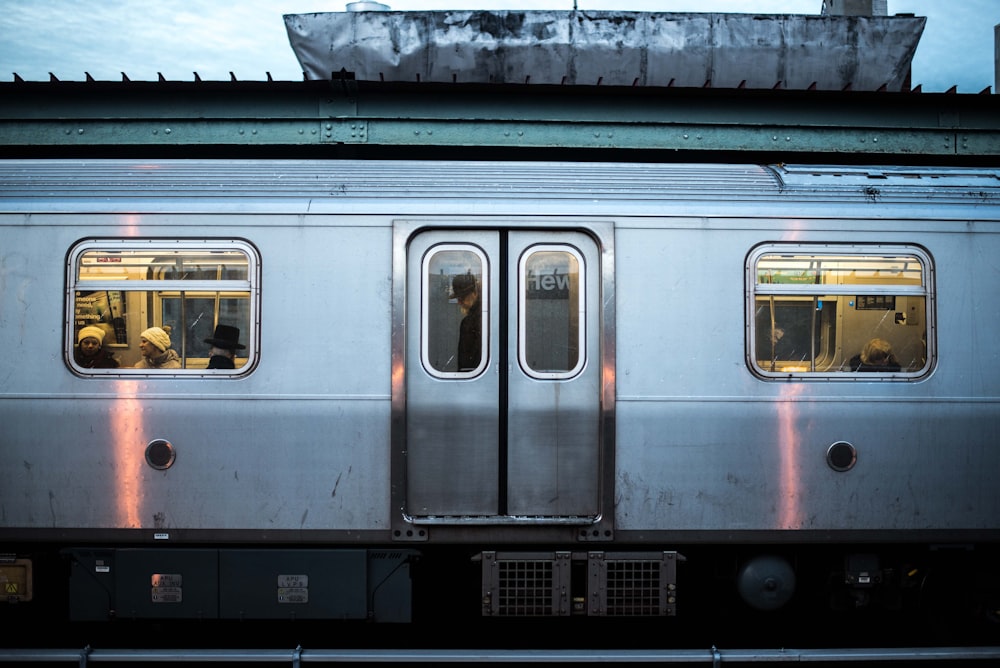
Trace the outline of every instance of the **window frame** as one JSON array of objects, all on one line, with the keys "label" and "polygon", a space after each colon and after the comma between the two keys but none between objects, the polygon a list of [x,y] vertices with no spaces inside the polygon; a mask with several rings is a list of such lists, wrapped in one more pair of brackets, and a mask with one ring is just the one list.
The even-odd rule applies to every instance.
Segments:
[{"label": "window frame", "polygon": [[[934,333],[936,329],[935,267],[931,254],[921,245],[902,243],[820,243],[766,242],[753,247],[745,258],[745,362],[748,369],[759,378],[772,381],[811,380],[856,382],[889,381],[913,381],[927,376],[935,365]],[[844,368],[848,358],[846,352],[841,351],[842,362],[824,370],[768,370],[758,364],[756,310],[758,297],[785,298],[789,300],[825,299],[830,297],[845,298],[860,296],[916,297],[924,299],[925,361],[920,369],[894,371],[854,372]],[[773,255],[802,256],[841,258],[853,256],[868,257],[885,256],[886,260],[910,256],[920,263],[920,285],[900,283],[863,284],[811,283],[760,283],[758,265],[762,258]],[[842,331],[837,337],[846,336]]]},{"label": "window frame", "polygon": [[[518,260],[518,301],[517,328],[518,336],[517,347],[519,364],[523,373],[529,377],[539,380],[565,380],[579,376],[586,364],[586,316],[587,302],[586,281],[588,268],[583,253],[573,245],[565,243],[537,243],[524,248]],[[527,300],[528,284],[526,267],[532,256],[542,253],[563,253],[573,258],[577,263],[576,296],[575,309],[572,314],[576,319],[577,358],[572,368],[558,371],[546,371],[534,369],[528,361],[528,352],[527,317],[528,311]]]},{"label": "window frame", "polygon": [[[66,256],[64,346],[66,363],[72,372],[83,377],[200,378],[238,378],[246,376],[255,368],[259,358],[259,341],[261,298],[261,260],[259,251],[250,241],[239,238],[208,238],[194,239],[146,237],[142,238],[85,238],[73,244]],[[129,293],[146,293],[140,297],[148,303],[142,312],[146,327],[159,326],[156,313],[145,311],[150,303],[161,306],[165,296],[171,299],[193,297],[240,298],[247,296],[248,326],[245,331],[241,325],[240,343],[246,346],[238,357],[247,360],[236,369],[210,369],[203,367],[189,367],[177,369],[147,369],[128,366],[106,369],[83,368],[76,363],[74,353],[76,346],[78,292],[103,291]],[[124,278],[80,279],[80,269],[84,256],[95,251],[114,253],[129,251],[152,255],[159,253],[239,253],[247,259],[247,274],[245,279],[207,279],[185,280],[170,279],[130,280]],[[134,349],[139,343],[130,341],[126,344],[111,344],[113,350],[120,348]],[[206,359],[201,357],[188,357],[185,361]],[[176,345],[171,346],[180,352]]]},{"label": "window frame", "polygon": [[[421,300],[420,349],[421,363],[428,374],[438,379],[466,380],[475,378],[483,374],[490,364],[490,282],[490,260],[486,252],[478,244],[467,242],[449,242],[447,243],[435,243],[426,250],[420,262],[420,288]],[[432,336],[431,314],[432,310],[430,302],[435,292],[434,288],[429,284],[430,268],[437,255],[451,252],[469,253],[478,259],[481,271],[479,282],[481,314],[481,354],[479,363],[474,369],[449,371],[438,369],[433,363],[430,352]],[[455,345],[459,339],[456,331]],[[449,281],[447,286],[450,291]]]}]

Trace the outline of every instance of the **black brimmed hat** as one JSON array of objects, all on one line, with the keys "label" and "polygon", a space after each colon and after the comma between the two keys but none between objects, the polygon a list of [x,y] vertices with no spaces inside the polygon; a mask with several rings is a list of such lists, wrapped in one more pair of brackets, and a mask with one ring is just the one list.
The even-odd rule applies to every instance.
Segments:
[{"label": "black brimmed hat", "polygon": [[460,274],[455,276],[452,281],[452,290],[450,298],[455,299],[461,298],[477,290],[477,282],[475,277],[470,273],[465,274]]},{"label": "black brimmed hat", "polygon": [[218,348],[230,350],[245,349],[245,345],[238,343],[240,330],[235,327],[220,324],[216,326],[213,337],[204,339],[204,342],[208,343]]}]

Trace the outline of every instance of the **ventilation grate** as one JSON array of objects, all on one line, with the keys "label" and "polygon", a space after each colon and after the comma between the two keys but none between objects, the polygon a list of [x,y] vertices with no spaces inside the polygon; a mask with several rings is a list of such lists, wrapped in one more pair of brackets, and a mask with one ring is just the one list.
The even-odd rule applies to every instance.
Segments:
[{"label": "ventilation grate", "polygon": [[488,616],[521,617],[565,616],[570,614],[569,600],[570,556],[569,552],[549,553],[506,553],[484,552],[482,556],[483,562],[483,614]]},{"label": "ventilation grate", "polygon": [[590,615],[623,617],[634,616],[672,616],[676,614],[676,565],[678,558],[677,552],[649,553],[618,553],[590,552],[588,560],[588,579],[591,584],[588,609]]},{"label": "ventilation grate", "polygon": [[484,552],[476,557],[482,561],[482,603],[484,616],[521,617],[546,617],[576,615],[619,617],[676,616],[677,583],[677,562],[685,559],[676,552],[591,552]]}]

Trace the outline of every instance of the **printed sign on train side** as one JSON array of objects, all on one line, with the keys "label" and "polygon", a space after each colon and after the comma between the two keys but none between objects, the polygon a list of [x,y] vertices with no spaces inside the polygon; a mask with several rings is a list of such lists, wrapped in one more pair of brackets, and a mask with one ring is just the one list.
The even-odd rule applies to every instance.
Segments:
[{"label": "printed sign on train side", "polygon": [[569,298],[570,277],[566,273],[559,274],[558,271],[551,274],[540,274],[530,273],[526,278],[526,299],[554,299],[564,300]]}]

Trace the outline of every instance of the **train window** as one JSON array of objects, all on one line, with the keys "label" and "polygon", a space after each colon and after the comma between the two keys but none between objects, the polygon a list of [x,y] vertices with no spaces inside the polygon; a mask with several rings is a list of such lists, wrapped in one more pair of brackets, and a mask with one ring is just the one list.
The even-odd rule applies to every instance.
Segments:
[{"label": "train window", "polygon": [[422,353],[424,366],[430,374],[443,378],[467,378],[479,375],[488,364],[488,305],[489,287],[485,279],[488,266],[486,256],[480,248],[467,244],[443,244],[432,247],[423,258],[422,267],[423,284],[422,333]]},{"label": "train window", "polygon": [[527,375],[537,378],[556,379],[573,377],[583,367],[584,307],[583,259],[577,250],[566,246],[539,245],[529,248],[521,257],[519,263],[519,352],[520,364]]},{"label": "train window", "polygon": [[[239,375],[249,369],[256,351],[255,330],[259,299],[259,259],[255,248],[240,240],[154,240],[122,239],[81,241],[68,256],[68,327],[67,358],[78,372],[95,375],[124,373]],[[210,356],[214,343],[216,348],[233,349],[232,368],[218,368]],[[102,360],[95,360],[81,345],[89,336],[102,342]],[[147,347],[145,356],[140,344],[144,334],[153,327],[154,348]],[[102,361],[110,355],[114,362]]]},{"label": "train window", "polygon": [[784,244],[759,247],[748,257],[748,356],[752,369],[764,378],[797,376],[860,380],[909,379],[921,375],[928,367],[927,333],[931,317],[933,273],[929,256],[921,249],[909,246],[851,245],[814,246]]}]

